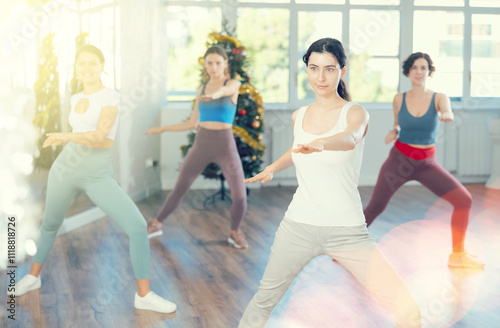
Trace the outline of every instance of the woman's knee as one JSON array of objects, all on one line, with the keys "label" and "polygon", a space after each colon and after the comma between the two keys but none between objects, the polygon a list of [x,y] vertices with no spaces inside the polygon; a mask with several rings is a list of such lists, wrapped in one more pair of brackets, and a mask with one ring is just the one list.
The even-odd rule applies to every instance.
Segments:
[{"label": "woman's knee", "polygon": [[48,219],[47,217],[45,217],[40,228],[47,232],[57,232],[62,225],[63,221],[64,220],[52,219]]},{"label": "woman's knee", "polygon": [[472,205],[472,197],[470,193],[467,189],[463,188],[462,189],[461,198],[461,202],[463,207],[470,208]]},{"label": "woman's knee", "polygon": [[247,207],[247,202],[246,195],[244,195],[242,196],[233,197],[232,199],[232,205],[238,208],[246,209]]},{"label": "woman's knee", "polygon": [[456,208],[466,209],[470,209],[472,205],[472,197],[469,191],[464,187],[460,187],[453,190],[444,196],[444,198],[448,201]]},{"label": "woman's knee", "polygon": [[145,220],[141,217],[142,218],[135,218],[132,220],[130,220],[130,223],[126,225],[124,229],[126,233],[129,237],[131,239],[137,238],[141,238],[145,235],[147,235],[147,224]]},{"label": "woman's knee", "polygon": [[272,312],[274,308],[279,302],[284,294],[285,293],[279,290],[272,291],[268,290],[264,290],[260,288],[258,293],[254,297],[253,302],[255,307],[258,308],[259,312],[263,314],[268,316]]}]

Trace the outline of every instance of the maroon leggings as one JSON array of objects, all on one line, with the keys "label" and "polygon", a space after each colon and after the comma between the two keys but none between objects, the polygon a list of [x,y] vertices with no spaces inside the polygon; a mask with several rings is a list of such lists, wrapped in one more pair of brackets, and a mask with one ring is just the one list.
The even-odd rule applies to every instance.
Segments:
[{"label": "maroon leggings", "polygon": [[381,168],[375,188],[368,206],[364,209],[364,213],[368,227],[375,219],[386,207],[390,199],[397,189],[409,180],[416,180],[426,187],[438,196],[449,202],[454,208],[451,220],[453,251],[459,252],[464,250],[464,240],[469,218],[469,214],[472,202],[471,195],[463,185],[455,179],[452,175],[436,162],[435,155],[422,160],[416,160],[409,158],[393,147],[390,152],[389,156]]},{"label": "maroon leggings", "polygon": [[174,189],[170,192],[157,216],[158,221],[163,222],[180,204],[183,197],[189,189],[192,184],[208,164],[215,163],[220,167],[229,185],[231,193],[232,203],[230,211],[231,215],[231,230],[237,230],[239,227],[245,215],[247,206],[246,193],[246,189],[243,181],[244,177],[243,169],[234,138],[232,129],[216,130],[212,130],[199,127],[192,147],[189,151],[181,167]]}]

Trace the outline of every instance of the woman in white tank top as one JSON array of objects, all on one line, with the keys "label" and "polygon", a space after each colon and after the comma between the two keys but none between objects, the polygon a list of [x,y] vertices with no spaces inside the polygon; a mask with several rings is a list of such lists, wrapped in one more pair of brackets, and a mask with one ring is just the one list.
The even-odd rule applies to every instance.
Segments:
[{"label": "woman in white tank top", "polygon": [[[269,260],[257,293],[247,307],[239,323],[240,328],[263,327],[271,313],[295,278],[311,259],[319,255],[329,255],[353,274],[381,303],[400,327],[420,327],[420,310],[410,294],[404,282],[381,252],[366,228],[360,197],[357,188],[365,135],[367,131],[369,116],[364,108],[351,102],[342,78],[346,72],[346,56],[343,46],[338,40],[326,38],[314,42],[309,48],[303,59],[307,67],[308,78],[316,97],[313,103],[294,112],[292,118],[294,137],[293,146],[281,157],[256,176],[244,181],[265,183],[272,180],[274,174],[291,166],[296,165],[298,188],[276,233]],[[343,326],[339,321],[335,326]]]}]

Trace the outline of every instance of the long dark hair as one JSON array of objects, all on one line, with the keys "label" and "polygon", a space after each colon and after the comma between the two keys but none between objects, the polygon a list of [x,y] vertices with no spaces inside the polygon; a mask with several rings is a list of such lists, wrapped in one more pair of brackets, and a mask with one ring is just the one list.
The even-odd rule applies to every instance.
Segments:
[{"label": "long dark hair", "polygon": [[433,73],[436,69],[430,57],[427,53],[417,52],[412,54],[404,61],[403,66],[403,74],[408,77],[409,73],[410,70],[416,60],[420,58],[424,58],[428,63],[429,71],[429,76],[432,76]]},{"label": "long dark hair", "polygon": [[[308,66],[309,57],[313,52],[322,53],[328,52],[334,56],[337,60],[339,64],[341,69],[345,67],[347,59],[342,43],[336,39],[330,38],[324,38],[318,40],[311,44],[303,58],[304,63]],[[338,86],[337,91],[338,93],[344,100],[351,101],[351,98],[348,92],[344,81],[341,79]]]}]

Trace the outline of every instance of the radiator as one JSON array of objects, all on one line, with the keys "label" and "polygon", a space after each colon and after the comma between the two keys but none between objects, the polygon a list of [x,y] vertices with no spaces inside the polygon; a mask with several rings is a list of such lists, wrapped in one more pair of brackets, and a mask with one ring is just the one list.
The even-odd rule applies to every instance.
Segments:
[{"label": "radiator", "polygon": [[488,128],[480,124],[470,124],[462,123],[462,125],[458,127],[458,160],[457,173],[461,176],[485,176],[490,174],[491,160],[491,142]]}]

